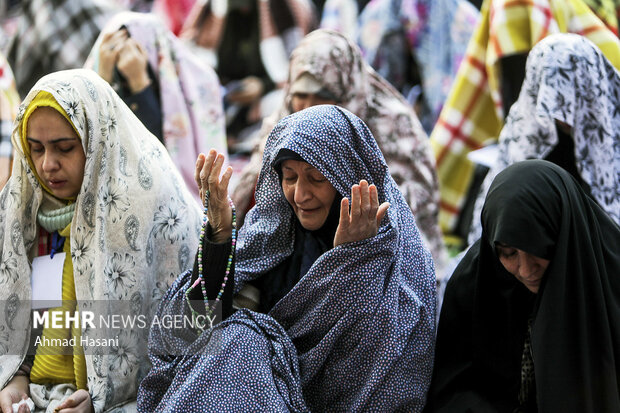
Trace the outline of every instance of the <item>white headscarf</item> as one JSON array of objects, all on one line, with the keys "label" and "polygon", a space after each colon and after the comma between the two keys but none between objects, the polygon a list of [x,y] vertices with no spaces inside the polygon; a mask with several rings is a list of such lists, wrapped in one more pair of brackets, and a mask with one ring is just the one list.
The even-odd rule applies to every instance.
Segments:
[{"label": "white headscarf", "polygon": [[540,41],[530,52],[526,67],[526,74],[518,100],[513,104],[499,138],[499,157],[486,178],[476,203],[469,240],[476,240],[480,235],[480,214],[487,190],[496,175],[511,164],[528,159],[545,159],[559,142],[555,120],[570,126],[577,171],[590,190],[592,196],[616,223],[620,224],[620,112],[619,108],[620,92],[620,74],[595,45],[585,37],[573,34],[554,34]]},{"label": "white headscarf", "polygon": [[[23,115],[30,102],[41,91],[50,92],[69,116],[82,141],[86,158],[82,187],[76,199],[70,238],[77,301],[81,310],[90,300],[128,300],[142,313],[152,313],[158,301],[177,275],[190,267],[197,247],[201,216],[200,207],[186,188],[164,147],[143,125],[106,82],[90,70],[79,69],[54,73],[41,78],[22,102],[13,130],[12,141],[17,153],[10,180],[0,195],[0,309],[0,372],[0,388],[5,386],[24,358],[16,349],[27,348],[30,332],[31,262],[38,245],[37,210],[52,197],[43,190],[25,156],[20,134]],[[138,332],[127,329],[119,332],[121,341],[118,348],[105,354],[97,353],[85,346],[88,388],[96,411],[110,408],[135,397],[146,359],[137,344],[149,330]],[[96,337],[99,331],[82,331],[83,336]],[[22,302],[29,311],[16,311]]]}]

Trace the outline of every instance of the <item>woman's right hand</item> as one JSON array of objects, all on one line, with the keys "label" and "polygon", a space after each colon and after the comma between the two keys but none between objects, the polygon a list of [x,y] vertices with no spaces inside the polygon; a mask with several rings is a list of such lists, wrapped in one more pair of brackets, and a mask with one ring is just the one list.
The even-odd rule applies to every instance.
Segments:
[{"label": "woman's right hand", "polygon": [[118,54],[123,47],[124,43],[127,38],[127,32],[124,30],[120,30],[104,34],[99,49],[99,57],[98,72],[100,76],[110,84],[113,82],[114,69],[118,59]]},{"label": "woman's right hand", "polygon": [[[0,393],[0,408],[2,413],[13,413],[12,403],[19,403],[22,399],[27,399],[29,396],[29,379],[25,376],[14,376]],[[30,411],[26,404],[21,404],[17,413],[29,413]]]},{"label": "woman's right hand", "polygon": [[198,157],[196,164],[195,175],[195,180],[199,189],[200,196],[204,203],[206,190],[210,192],[207,208],[207,216],[212,232],[212,237],[211,241],[218,243],[226,242],[232,235],[232,210],[228,198],[228,185],[233,171],[231,166],[228,166],[221,179],[219,178],[224,161],[224,155],[219,153],[215,150],[211,149],[206,157],[202,152]]}]

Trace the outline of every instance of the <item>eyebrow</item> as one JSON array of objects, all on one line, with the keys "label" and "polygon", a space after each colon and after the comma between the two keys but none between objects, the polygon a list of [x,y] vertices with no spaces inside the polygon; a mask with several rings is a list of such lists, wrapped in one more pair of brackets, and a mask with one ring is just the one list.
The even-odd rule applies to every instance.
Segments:
[{"label": "eyebrow", "polygon": [[[303,171],[316,171],[320,173],[320,172],[318,169],[311,165],[307,165],[309,166],[304,167]],[[295,170],[294,168],[285,166],[283,164],[282,169],[286,169],[294,172]]]},{"label": "eyebrow", "polygon": [[[80,140],[78,138],[74,137],[66,137],[64,138],[60,138],[49,141],[49,143],[53,143],[52,144],[61,142],[66,141]],[[29,137],[27,137],[27,141],[30,141],[35,143],[42,144],[42,142],[33,138]]]}]

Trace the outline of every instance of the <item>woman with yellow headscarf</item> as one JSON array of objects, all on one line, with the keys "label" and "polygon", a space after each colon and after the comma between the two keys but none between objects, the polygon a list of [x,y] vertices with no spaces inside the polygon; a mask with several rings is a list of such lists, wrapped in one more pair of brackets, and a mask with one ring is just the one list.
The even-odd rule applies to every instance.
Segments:
[{"label": "woman with yellow headscarf", "polygon": [[[72,318],[103,305],[120,313],[126,303],[134,315],[149,315],[178,272],[191,265],[190,252],[197,248],[200,210],[161,143],[146,129],[106,82],[89,70],[72,70],[47,75],[35,85],[20,107],[12,135],[16,156],[10,180],[0,195],[0,310],[5,314],[0,324],[0,389],[0,407],[3,413],[21,400],[30,397],[34,403],[34,411],[105,411],[122,406],[127,411],[134,411],[138,383],[149,368],[145,351],[148,323],[132,328],[111,327],[104,331],[95,326],[71,322]],[[45,310],[39,300],[41,291],[54,289],[54,261],[61,305]],[[61,320],[37,330],[37,319]],[[109,335],[108,345],[102,345],[101,335]]]}]

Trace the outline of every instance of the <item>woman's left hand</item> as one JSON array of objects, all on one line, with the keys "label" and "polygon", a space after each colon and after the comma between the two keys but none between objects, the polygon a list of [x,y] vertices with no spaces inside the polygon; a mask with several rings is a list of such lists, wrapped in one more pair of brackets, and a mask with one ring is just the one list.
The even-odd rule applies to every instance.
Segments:
[{"label": "woman's left hand", "polygon": [[368,185],[367,180],[362,180],[359,184],[353,185],[351,189],[351,207],[349,213],[349,201],[346,197],[342,199],[339,223],[334,240],[334,247],[346,243],[360,241],[372,237],[376,235],[381,222],[387,211],[390,205],[387,201],[379,205],[377,189],[375,185]]},{"label": "woman's left hand", "polygon": [[151,80],[148,74],[148,56],[144,47],[133,38],[127,38],[119,52],[118,57],[117,67],[119,71],[126,79],[130,90],[132,94],[136,94],[142,91],[151,84]]},{"label": "woman's left hand", "polygon": [[90,413],[94,411],[91,401],[90,394],[85,389],[80,389],[75,392],[67,399],[59,405],[55,410],[55,412],[60,413]]}]

